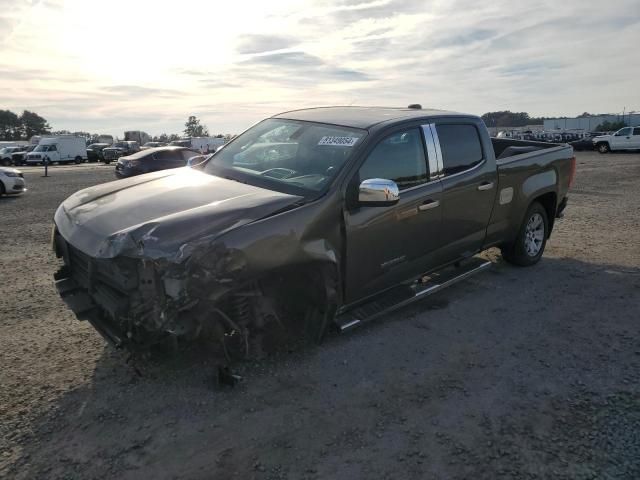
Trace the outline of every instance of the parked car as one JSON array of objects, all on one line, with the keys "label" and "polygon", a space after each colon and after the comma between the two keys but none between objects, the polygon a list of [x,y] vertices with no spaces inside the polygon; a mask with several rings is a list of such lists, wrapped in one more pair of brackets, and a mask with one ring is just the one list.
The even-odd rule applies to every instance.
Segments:
[{"label": "parked car", "polygon": [[22,172],[16,169],[7,167],[0,167],[0,195],[20,194],[26,191],[26,184]]},{"label": "parked car", "polygon": [[593,138],[599,134],[597,133],[586,133],[581,138],[568,142],[574,149],[578,151],[589,150],[594,150]]},{"label": "parked car", "polygon": [[104,157],[102,151],[106,148],[112,144],[106,143],[92,143],[87,148],[87,153],[88,161],[93,162],[104,161]]},{"label": "parked car", "polygon": [[80,319],[88,319],[99,332],[116,345],[135,348],[170,338],[190,340],[202,335],[225,342],[233,334],[246,347],[268,329],[288,324],[307,338],[320,339],[332,324],[342,331],[385,314],[490,267],[491,263],[471,256],[490,247],[501,247],[505,261],[525,267],[539,262],[555,222],[565,208],[575,172],[575,160],[571,146],[509,139],[491,139],[482,120],[476,116],[438,110],[343,107],[330,107],[287,112],[262,121],[240,135],[198,167],[161,171],[81,190],[64,201],[55,214],[54,244],[56,253],[65,263],[56,275],[59,294]]},{"label": "parked car", "polygon": [[48,160],[51,163],[74,163],[79,164],[87,160],[86,140],[82,137],[73,135],[63,135],[42,138],[34,149],[26,155],[26,164],[38,164],[43,163]]},{"label": "parked car", "polygon": [[217,148],[223,146],[226,142],[225,138],[215,137],[188,137],[170,142],[170,145],[181,146],[197,150],[199,153],[206,154],[215,152]]},{"label": "parked car", "polygon": [[107,165],[112,161],[116,160],[122,156],[130,155],[141,150],[137,141],[119,141],[108,147],[103,148],[102,151],[103,160]]},{"label": "parked car", "polygon": [[12,153],[11,157],[13,165],[17,166],[26,165],[26,158],[27,154],[35,149],[37,145],[33,144],[27,146],[24,150]]},{"label": "parked car", "polygon": [[25,146],[14,146],[12,147],[5,147],[0,150],[0,165],[5,166],[9,166],[13,164],[12,156],[14,153],[21,152],[25,151],[27,147]]},{"label": "parked car", "polygon": [[145,150],[150,148],[154,148],[164,146],[168,145],[167,144],[162,142],[147,142],[139,148],[142,150]]},{"label": "parked car", "polygon": [[144,150],[125,157],[120,157],[116,165],[115,172],[116,177],[123,178],[161,170],[183,167],[187,165],[188,159],[198,154],[192,150],[182,147],[169,146],[165,147],[160,147]]},{"label": "parked car", "polygon": [[606,153],[610,151],[640,150],[640,126],[634,127],[625,127],[612,134],[608,135],[597,136],[592,139],[592,142],[595,148],[601,153]]}]

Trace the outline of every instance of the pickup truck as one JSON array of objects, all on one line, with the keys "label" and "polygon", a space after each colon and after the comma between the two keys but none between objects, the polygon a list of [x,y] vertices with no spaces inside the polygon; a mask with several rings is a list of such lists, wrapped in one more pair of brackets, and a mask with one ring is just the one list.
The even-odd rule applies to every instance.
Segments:
[{"label": "pickup truck", "polygon": [[130,155],[139,151],[140,151],[140,144],[136,141],[120,141],[106,147],[101,150],[102,161],[107,164],[111,163],[111,161],[117,161],[120,157]]},{"label": "pickup truck", "polygon": [[640,126],[634,127],[624,127],[610,135],[603,135],[595,136],[592,140],[594,147],[602,154],[612,151],[633,150],[640,150]]},{"label": "pickup truck", "polygon": [[576,167],[571,146],[492,138],[478,116],[412,107],[406,108],[325,107],[286,112],[267,119],[248,129],[195,168],[182,168],[146,174],[81,190],[64,201],[56,212],[52,246],[64,263],[55,276],[58,292],[80,319],[87,319],[111,343],[134,350],[169,339],[172,344],[202,338],[236,342],[250,350],[251,340],[281,330],[319,341],[332,325],[343,331],[402,306],[487,268],[491,264],[474,255],[493,246],[501,248],[505,260],[519,266],[538,263],[555,222],[565,208]]}]

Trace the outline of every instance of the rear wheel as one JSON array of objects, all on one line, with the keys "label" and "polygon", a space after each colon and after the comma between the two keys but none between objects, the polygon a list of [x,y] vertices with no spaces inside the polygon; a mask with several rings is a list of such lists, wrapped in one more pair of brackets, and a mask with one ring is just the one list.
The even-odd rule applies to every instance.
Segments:
[{"label": "rear wheel", "polygon": [[82,157],[78,156],[74,158],[74,160],[76,164],[78,164],[82,163]]},{"label": "rear wheel", "polygon": [[502,254],[504,259],[510,263],[521,266],[528,266],[533,265],[539,261],[543,254],[545,248],[548,235],[548,219],[546,210],[540,203],[535,202],[529,207],[514,243],[508,246],[502,247]]},{"label": "rear wheel", "polygon": [[597,145],[597,149],[599,153],[604,154],[609,152],[610,150],[610,148],[608,144],[606,143],[600,143]]}]

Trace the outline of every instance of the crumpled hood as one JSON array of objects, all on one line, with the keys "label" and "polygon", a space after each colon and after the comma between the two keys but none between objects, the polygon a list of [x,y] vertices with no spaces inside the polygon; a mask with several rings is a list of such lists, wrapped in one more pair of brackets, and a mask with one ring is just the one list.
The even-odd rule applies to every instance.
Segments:
[{"label": "crumpled hood", "polygon": [[76,248],[95,258],[112,258],[119,255],[147,258],[163,258],[178,262],[187,257],[190,251],[189,242],[197,242],[212,239],[232,229],[267,216],[299,201],[303,198],[277,192],[210,175],[188,168],[161,171],[95,186],[77,192],[62,203],[55,214],[55,222],[61,235]]}]

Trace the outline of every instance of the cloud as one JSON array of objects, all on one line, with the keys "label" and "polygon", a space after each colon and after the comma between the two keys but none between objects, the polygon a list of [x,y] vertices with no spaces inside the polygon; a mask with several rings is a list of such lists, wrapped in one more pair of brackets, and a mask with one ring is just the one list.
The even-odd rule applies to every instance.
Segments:
[{"label": "cloud", "polygon": [[[594,0],[559,2],[552,0],[529,2],[458,0],[281,0],[263,2],[247,0],[229,4],[213,27],[203,27],[199,19],[217,18],[220,8],[208,0],[182,0],[180,10],[149,9],[143,2],[111,0],[108,8],[99,0],[34,1],[0,0],[0,105],[13,111],[36,110],[57,129],[117,132],[134,127],[154,133],[181,131],[188,113],[194,113],[214,131],[234,132],[280,110],[332,104],[405,105],[411,103],[481,114],[490,110],[512,109],[538,115],[567,115],[589,111],[613,111],[628,103],[640,73],[640,65],[623,45],[635,45],[640,19],[637,0],[617,0],[615,8],[603,8]],[[101,25],[117,25],[116,35],[96,34],[98,26],[86,18],[100,18]],[[596,17],[584,13],[598,10]]]},{"label": "cloud", "polygon": [[[367,81],[371,78],[368,74],[355,69],[337,66],[325,61],[320,58],[301,51],[290,52],[261,55],[254,56],[237,64],[238,71],[242,71],[251,76],[274,79],[278,81],[288,82],[293,81],[298,84],[302,81],[315,82],[320,80],[329,81]],[[259,73],[255,71],[256,67],[260,69]]]},{"label": "cloud", "polygon": [[465,46],[477,42],[489,39],[498,35],[498,31],[480,28],[467,32],[462,32],[458,35],[445,37],[440,39],[437,39],[430,44],[436,48],[442,47],[461,46]]},{"label": "cloud", "polygon": [[253,34],[255,35],[245,35],[240,38],[237,50],[239,54],[255,54],[276,51],[294,47],[297,42],[293,38],[286,36]]},{"label": "cloud", "polygon": [[146,97],[171,97],[180,96],[182,93],[175,90],[133,85],[116,85],[112,86],[106,86],[101,89],[109,94],[127,98]]}]

